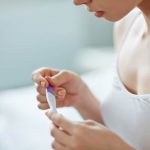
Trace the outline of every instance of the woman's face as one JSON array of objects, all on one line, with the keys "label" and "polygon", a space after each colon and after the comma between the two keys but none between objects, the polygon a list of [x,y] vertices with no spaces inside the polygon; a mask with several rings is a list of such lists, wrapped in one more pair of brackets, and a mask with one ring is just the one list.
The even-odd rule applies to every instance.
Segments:
[{"label": "woman's face", "polygon": [[76,5],[80,5],[85,4],[90,12],[94,12],[95,14],[95,16],[99,17],[103,17],[108,20],[111,21],[117,21],[119,20],[129,13],[132,9],[140,4],[143,0],[74,0],[74,2]]}]

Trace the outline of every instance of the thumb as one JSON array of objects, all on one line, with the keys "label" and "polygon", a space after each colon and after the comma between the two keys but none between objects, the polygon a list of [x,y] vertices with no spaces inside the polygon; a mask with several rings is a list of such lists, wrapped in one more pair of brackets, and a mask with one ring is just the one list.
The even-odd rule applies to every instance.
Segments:
[{"label": "thumb", "polygon": [[65,72],[59,72],[59,73],[51,77],[47,77],[47,80],[49,83],[50,84],[53,86],[60,86],[64,84],[69,81],[71,76],[70,77],[69,73]]},{"label": "thumb", "polygon": [[57,97],[57,98],[62,99],[64,99],[66,95],[66,89],[62,88],[55,88],[54,91],[55,89],[55,93]]}]

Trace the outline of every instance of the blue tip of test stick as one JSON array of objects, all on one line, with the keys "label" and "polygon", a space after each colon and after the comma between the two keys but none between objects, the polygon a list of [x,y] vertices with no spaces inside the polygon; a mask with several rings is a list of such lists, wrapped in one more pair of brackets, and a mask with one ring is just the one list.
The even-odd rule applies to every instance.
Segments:
[{"label": "blue tip of test stick", "polygon": [[48,92],[52,94],[54,94],[53,90],[51,86],[48,86],[47,89]]}]

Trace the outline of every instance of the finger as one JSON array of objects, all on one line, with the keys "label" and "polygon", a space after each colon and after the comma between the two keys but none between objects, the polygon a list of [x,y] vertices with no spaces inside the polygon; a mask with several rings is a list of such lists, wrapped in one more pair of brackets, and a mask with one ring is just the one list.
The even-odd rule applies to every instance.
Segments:
[{"label": "finger", "polygon": [[43,88],[43,87],[38,85],[36,88],[37,92],[42,95],[45,96],[46,95],[45,88]]},{"label": "finger", "polygon": [[64,145],[68,145],[66,144],[69,143],[70,139],[71,136],[67,134],[67,133],[55,126],[54,125],[51,131],[51,135],[55,138],[55,140]]},{"label": "finger", "polygon": [[57,108],[61,108],[64,107],[64,100],[61,99],[57,99],[56,102],[56,106]]},{"label": "finger", "polygon": [[50,87],[55,87],[56,86],[54,82],[53,81],[51,76],[45,76],[45,78],[49,84],[50,85],[52,86]]},{"label": "finger", "polygon": [[47,80],[49,83],[50,84],[52,84],[54,86],[60,86],[64,84],[65,83],[70,81],[72,76],[71,76],[69,72],[65,71],[60,71],[59,73],[51,77],[48,77]]},{"label": "finger", "polygon": [[83,122],[82,123],[87,125],[92,126],[96,124],[97,123],[93,120],[89,120],[91,119],[87,120],[86,120]]},{"label": "finger", "polygon": [[44,75],[45,77],[48,76],[53,76],[55,75],[60,71],[52,68],[51,69],[49,68],[44,71]]},{"label": "finger", "polygon": [[71,135],[72,135],[72,132],[74,128],[74,126],[73,122],[67,119],[62,115],[57,113],[52,112],[48,111],[50,112],[46,112],[47,117],[51,120],[52,120],[52,122],[63,129],[68,133]]},{"label": "finger", "polygon": [[49,108],[49,107],[48,103],[40,103],[39,105],[38,103],[38,108],[44,110]]},{"label": "finger", "polygon": [[[64,98],[66,94],[66,90],[63,88],[57,87],[59,88],[55,87],[57,88],[53,88],[53,90],[55,94],[55,97],[56,95],[58,99],[63,99]],[[43,89],[43,87],[38,85],[36,88],[36,91],[41,95],[46,96],[46,92],[44,87]]]},{"label": "finger", "polygon": [[34,72],[32,75],[32,80],[39,85],[41,85],[43,87],[47,87],[49,84],[47,80],[46,81],[45,77],[42,76],[41,73],[37,72]]},{"label": "finger", "polygon": [[[64,100],[66,93],[65,89],[61,88],[56,88],[54,92],[54,93],[58,95],[54,96],[56,97],[56,103],[58,104],[57,107],[59,106],[63,106],[64,102]],[[41,94],[37,95],[37,100],[41,103],[46,103],[47,101],[45,89],[40,87],[40,85],[37,89],[37,91]]]},{"label": "finger", "polygon": [[56,95],[57,103],[57,107],[67,107],[73,105],[74,102],[75,104],[75,102],[78,98],[77,99],[74,95],[74,99],[71,95],[66,94],[64,98],[58,97]]},{"label": "finger", "polygon": [[47,101],[46,96],[41,95],[37,95],[37,100],[41,103],[47,103]]},{"label": "finger", "polygon": [[[56,95],[56,106],[59,107],[64,107],[64,104],[65,100],[59,96],[58,98]],[[46,96],[41,95],[37,95],[37,101],[41,103],[39,104],[48,103],[47,102]],[[43,105],[40,105],[40,108],[43,107]],[[44,108],[45,108],[45,104],[44,104]]]},{"label": "finger", "polygon": [[58,150],[67,150],[64,145],[61,144],[55,140],[54,142],[53,140],[52,147],[53,149]]},{"label": "finger", "polygon": [[[38,108],[42,110],[49,109],[49,106],[47,102],[43,103],[40,103],[38,104]],[[58,100],[60,101],[57,101],[57,108],[65,107],[64,106],[64,102],[62,100]],[[50,109],[51,109],[51,108],[50,107]]]},{"label": "finger", "polygon": [[55,94],[58,99],[64,99],[66,95],[66,90],[63,88],[55,88],[54,90]]}]

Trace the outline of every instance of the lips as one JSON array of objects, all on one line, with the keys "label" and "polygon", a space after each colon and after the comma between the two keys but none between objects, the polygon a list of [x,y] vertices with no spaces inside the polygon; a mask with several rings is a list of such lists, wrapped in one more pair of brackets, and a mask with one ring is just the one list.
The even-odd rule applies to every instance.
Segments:
[{"label": "lips", "polygon": [[95,16],[99,18],[103,17],[104,13],[104,11],[96,11],[95,14]]},{"label": "lips", "polygon": [[98,11],[96,11],[92,8],[87,5],[84,5],[87,9],[89,12],[94,12],[95,16],[99,18],[102,17],[103,17],[103,16],[105,12],[100,10]]}]

